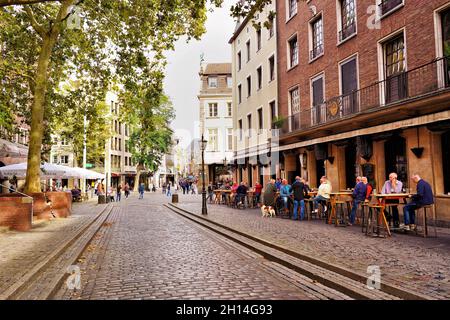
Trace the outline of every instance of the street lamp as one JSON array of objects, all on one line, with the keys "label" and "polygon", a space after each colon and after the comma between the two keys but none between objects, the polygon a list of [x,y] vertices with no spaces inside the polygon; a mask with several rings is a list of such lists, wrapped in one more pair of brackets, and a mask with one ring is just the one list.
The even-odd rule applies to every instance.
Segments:
[{"label": "street lamp", "polygon": [[205,179],[204,152],[206,148],[207,144],[207,140],[205,140],[203,135],[202,133],[202,138],[200,142],[200,144],[202,155],[202,215],[207,215],[206,198]]}]

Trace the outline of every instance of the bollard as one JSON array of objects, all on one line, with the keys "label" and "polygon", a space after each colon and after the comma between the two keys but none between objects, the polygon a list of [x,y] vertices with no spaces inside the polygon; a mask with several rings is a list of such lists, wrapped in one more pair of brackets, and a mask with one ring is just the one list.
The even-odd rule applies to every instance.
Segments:
[{"label": "bollard", "polygon": [[99,195],[98,198],[98,204],[105,204],[106,202],[106,196],[104,195]]},{"label": "bollard", "polygon": [[176,193],[172,195],[172,203],[178,203],[178,193],[177,195]]}]

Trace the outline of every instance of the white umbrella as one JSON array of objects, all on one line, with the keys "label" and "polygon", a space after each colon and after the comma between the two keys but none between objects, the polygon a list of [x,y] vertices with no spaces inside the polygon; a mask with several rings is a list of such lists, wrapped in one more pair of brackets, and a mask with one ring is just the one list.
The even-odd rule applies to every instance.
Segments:
[{"label": "white umbrella", "polygon": [[[63,166],[52,164],[45,163],[41,165],[41,179],[55,179],[62,178],[66,172],[68,168]],[[27,169],[27,163],[21,163],[2,167],[0,169],[0,178],[10,178],[14,177],[21,178],[25,178]]]},{"label": "white umbrella", "polygon": [[75,167],[73,168],[68,168],[65,175],[66,178],[74,178],[95,180],[98,179],[104,179],[106,175],[98,173],[97,172],[82,168]]}]

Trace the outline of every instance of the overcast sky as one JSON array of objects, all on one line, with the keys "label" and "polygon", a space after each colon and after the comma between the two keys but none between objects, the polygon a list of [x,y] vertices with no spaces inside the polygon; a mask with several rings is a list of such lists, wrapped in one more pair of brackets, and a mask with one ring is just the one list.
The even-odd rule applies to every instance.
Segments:
[{"label": "overcast sky", "polygon": [[231,37],[235,27],[235,22],[229,15],[231,5],[236,1],[234,0],[225,0],[222,8],[215,9],[213,13],[208,13],[208,20],[206,24],[207,33],[202,37],[201,41],[192,41],[187,44],[185,39],[181,39],[176,45],[175,51],[167,53],[168,61],[165,84],[165,91],[170,97],[176,111],[176,118],[172,124],[175,134],[184,138],[183,145],[189,144],[199,126],[198,120],[199,116],[199,110],[197,97],[200,87],[199,73],[200,65],[200,55],[204,52],[204,58],[206,63],[226,62],[231,62],[231,46],[227,43]]}]

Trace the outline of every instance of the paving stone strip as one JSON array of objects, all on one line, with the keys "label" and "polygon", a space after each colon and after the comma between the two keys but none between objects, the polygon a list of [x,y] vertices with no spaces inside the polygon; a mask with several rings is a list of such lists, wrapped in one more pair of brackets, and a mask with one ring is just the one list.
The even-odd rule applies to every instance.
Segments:
[{"label": "paving stone strip", "polygon": [[[48,291],[48,287],[41,284],[35,283],[43,274],[47,274],[52,263],[58,260],[60,256],[65,254],[66,252],[77,240],[82,239],[87,235],[86,231],[97,225],[98,222],[102,220],[101,217],[111,209],[110,205],[98,208],[93,216],[91,212],[82,219],[82,223],[73,228],[69,234],[65,233],[66,230],[53,230],[59,236],[55,239],[50,238],[49,241],[54,241],[51,246],[45,246],[46,252],[39,260],[31,261],[24,261],[20,258],[15,260],[22,263],[21,269],[26,271],[19,277],[13,277],[11,282],[13,284],[0,292],[0,300],[13,299],[18,299],[22,296],[26,297],[31,287],[31,292],[43,294],[45,287]],[[35,246],[44,246],[46,243],[37,242]],[[27,298],[33,298],[39,296],[31,294]],[[61,271],[65,273],[66,267]]]},{"label": "paving stone strip", "polygon": [[[332,264],[300,254],[284,247],[254,236],[250,236],[251,232],[242,232],[226,225],[217,222],[210,218],[211,214],[207,218],[182,208],[188,206],[169,204],[169,207],[176,208],[184,213],[191,215],[213,225],[223,229],[225,233],[230,232],[237,232],[239,235],[268,247],[261,249],[270,254],[276,253],[271,257],[287,263],[293,263],[290,267],[296,268],[310,277],[318,279],[329,285],[334,286],[342,282],[343,286],[340,289],[345,291],[349,288],[356,289],[353,293],[355,298],[386,299],[396,299],[399,297],[409,299],[433,299],[433,297],[396,286],[392,284],[387,284],[384,280],[382,283],[382,290],[388,292],[385,294],[381,294],[382,291],[378,291],[379,296],[374,295],[372,290],[368,290],[364,293],[367,276],[359,274],[347,269],[340,267],[335,264]],[[276,255],[279,250],[287,255]],[[299,259],[302,261],[301,266],[298,263]],[[247,240],[243,239],[241,241],[245,242]],[[351,295],[350,291],[346,293]],[[257,244],[254,248],[258,248]],[[363,287],[363,291],[359,290]],[[311,272],[313,270],[317,272]]]}]

